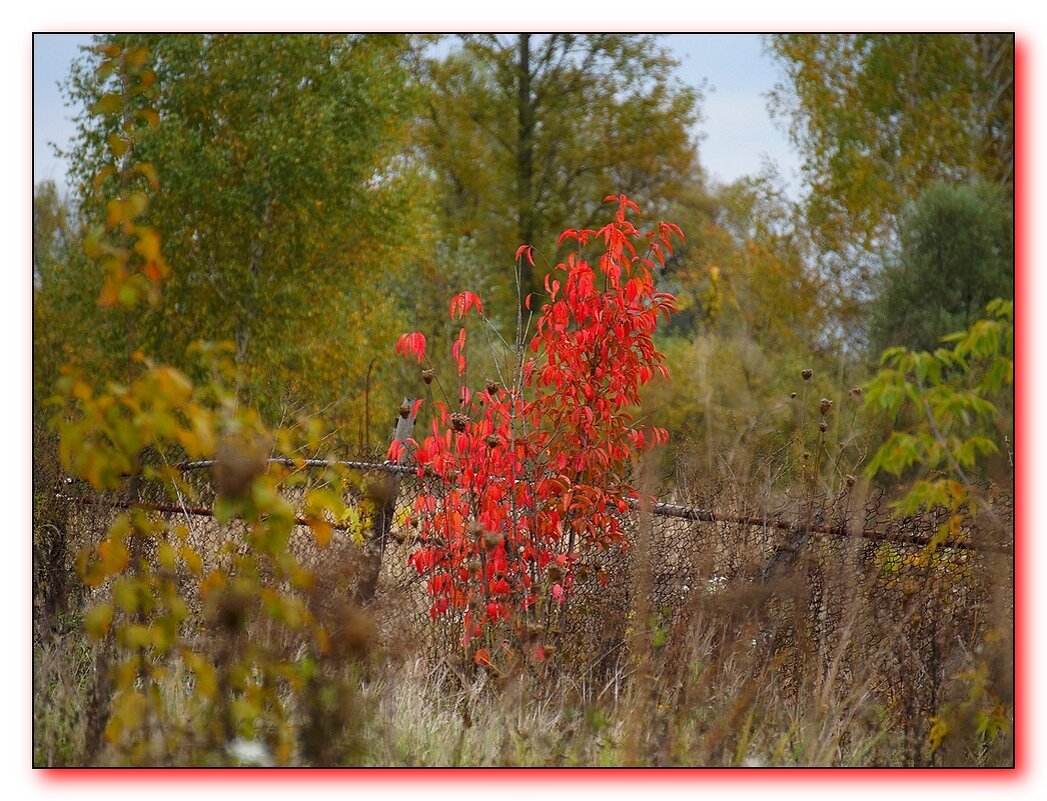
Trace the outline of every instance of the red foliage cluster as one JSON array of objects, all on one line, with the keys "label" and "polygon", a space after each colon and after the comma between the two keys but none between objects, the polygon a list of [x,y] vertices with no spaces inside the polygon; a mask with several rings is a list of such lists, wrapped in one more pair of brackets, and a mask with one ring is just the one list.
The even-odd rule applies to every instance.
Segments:
[{"label": "red foliage cluster", "polygon": [[[567,230],[559,240],[575,239],[578,245],[545,281],[548,300],[540,310],[529,356],[523,363],[522,386],[503,388],[491,383],[476,393],[462,385],[457,410],[437,402],[431,433],[413,451],[420,472],[439,478],[442,487],[418,498],[412,515],[419,527],[419,544],[409,562],[427,578],[433,618],[452,612],[463,615],[465,645],[494,624],[508,620],[518,627],[525,623],[515,612],[564,603],[576,578],[574,566],[587,548],[623,543],[627,499],[637,495],[625,478],[639,451],[668,441],[664,429],[637,427],[627,409],[639,402],[638,390],[658,373],[669,378],[652,338],[660,316],[675,312],[673,296],[655,291],[652,272],[672,249],[671,234],[683,237],[678,227],[662,222],[654,232],[641,233],[625,217],[638,207],[623,195],[606,198],[618,204],[616,218],[599,230]],[[466,291],[451,300],[451,317],[465,318],[471,308],[483,316],[481,299]],[[396,350],[423,359],[425,338],[415,333],[402,336]],[[466,369],[466,329],[462,328],[452,350],[460,376]],[[581,257],[583,246],[602,241],[603,252],[594,268]],[[530,247],[517,252],[531,259]]]}]

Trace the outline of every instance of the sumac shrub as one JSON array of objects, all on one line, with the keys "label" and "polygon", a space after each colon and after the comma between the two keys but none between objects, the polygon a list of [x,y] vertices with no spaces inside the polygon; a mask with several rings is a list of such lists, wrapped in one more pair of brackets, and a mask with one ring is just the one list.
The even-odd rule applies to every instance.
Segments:
[{"label": "sumac shrub", "polygon": [[[674,297],[656,290],[653,273],[672,249],[672,234],[683,237],[677,226],[662,222],[651,232],[640,232],[626,217],[638,207],[624,195],[606,198],[618,205],[614,218],[599,230],[569,229],[559,239],[577,245],[545,280],[546,293],[529,346],[517,345],[514,375],[504,386],[492,381],[477,388],[466,383],[469,331],[464,322],[451,349],[459,380],[457,404],[436,401],[431,431],[421,442],[393,443],[389,456],[400,459],[402,448],[413,446],[419,474],[437,477],[437,489],[419,496],[413,511],[419,542],[409,561],[426,578],[431,617],[461,616],[463,640],[477,663],[491,661],[493,649],[514,649],[514,643],[526,643],[533,659],[547,656],[550,613],[568,602],[580,557],[588,550],[626,543],[625,517],[639,496],[628,480],[637,455],[668,440],[665,430],[640,426],[630,411],[638,404],[640,388],[658,375],[669,376],[652,338],[660,319],[675,312]],[[481,298],[463,291],[450,302],[450,317],[465,320],[473,313],[486,323]],[[424,334],[415,332],[402,335],[396,349],[404,356],[426,362]],[[532,249],[523,245],[516,256],[533,262]],[[591,261],[585,257],[596,245],[600,253]],[[422,372],[427,382],[432,380],[431,367]]]}]

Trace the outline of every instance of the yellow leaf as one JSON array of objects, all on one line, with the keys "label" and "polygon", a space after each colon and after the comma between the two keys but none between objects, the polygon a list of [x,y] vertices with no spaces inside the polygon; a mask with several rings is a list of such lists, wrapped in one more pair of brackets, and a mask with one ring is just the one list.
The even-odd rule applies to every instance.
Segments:
[{"label": "yellow leaf", "polygon": [[86,633],[94,640],[99,640],[108,633],[113,619],[114,610],[111,604],[106,603],[97,605],[91,608],[84,616],[84,625]]},{"label": "yellow leaf", "polygon": [[92,108],[90,113],[94,115],[115,113],[119,111],[122,105],[122,101],[119,95],[111,93],[107,93],[102,95]]},{"label": "yellow leaf", "polygon": [[93,180],[93,188],[95,192],[98,192],[105,180],[116,172],[115,167],[111,165],[108,165],[100,170],[95,176]]},{"label": "yellow leaf", "polygon": [[147,162],[134,164],[133,169],[145,177],[149,183],[151,189],[156,190],[159,186],[159,182],[156,170],[151,163]]},{"label": "yellow leaf", "polygon": [[122,542],[110,538],[99,544],[98,551],[104,572],[108,575],[114,575],[125,570],[129,562],[129,552]]},{"label": "yellow leaf", "polygon": [[115,157],[119,159],[126,153],[130,146],[130,142],[116,134],[110,134],[108,137],[108,142],[111,150]]},{"label": "yellow leaf", "polygon": [[180,550],[180,555],[190,571],[198,576],[202,570],[202,560],[199,554],[194,550],[187,546],[183,546]]},{"label": "yellow leaf", "polygon": [[172,570],[175,568],[177,555],[173,546],[169,543],[165,541],[159,544],[157,551],[157,559],[162,568],[168,570]]},{"label": "yellow leaf", "polygon": [[125,198],[118,198],[107,202],[107,226],[112,227],[118,225],[126,221],[131,220],[140,215],[145,211],[148,205],[148,198],[144,193],[136,192]]},{"label": "yellow leaf", "polygon": [[95,52],[110,58],[112,58],[119,54],[121,50],[120,46],[116,44],[101,44],[91,46],[89,49]]},{"label": "yellow leaf", "polygon": [[134,613],[138,608],[138,594],[132,582],[127,579],[122,579],[114,584],[113,591],[113,598],[117,605],[126,613]]},{"label": "yellow leaf", "polygon": [[117,297],[120,304],[127,308],[131,308],[138,302],[138,290],[131,282],[124,282],[119,288],[117,292]]},{"label": "yellow leaf", "polygon": [[161,240],[159,235],[150,227],[140,226],[136,228],[137,240],[134,246],[134,250],[141,255],[147,261],[152,262],[157,260],[160,255],[160,246]]},{"label": "yellow leaf", "polygon": [[141,624],[130,624],[121,631],[123,643],[126,647],[134,649],[139,648],[144,648],[152,644],[153,637],[149,627]]},{"label": "yellow leaf", "polygon": [[144,109],[136,112],[134,115],[146,121],[149,126],[154,129],[158,127],[160,122],[159,114],[154,109]]},{"label": "yellow leaf", "polygon": [[148,49],[144,47],[139,47],[127,53],[126,58],[126,62],[132,70],[137,69],[144,65],[148,57]]},{"label": "yellow leaf", "polygon": [[184,652],[183,657],[186,664],[196,677],[196,693],[205,700],[213,699],[217,693],[217,680],[215,670],[205,658],[198,654],[191,652]]},{"label": "yellow leaf", "polygon": [[332,526],[327,522],[318,518],[308,518],[308,523],[318,547],[323,548],[327,547],[332,537]]}]

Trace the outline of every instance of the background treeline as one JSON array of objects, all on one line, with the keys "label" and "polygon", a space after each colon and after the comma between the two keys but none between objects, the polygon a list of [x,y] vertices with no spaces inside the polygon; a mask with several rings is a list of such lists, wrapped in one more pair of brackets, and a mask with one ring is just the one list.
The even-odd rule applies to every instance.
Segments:
[{"label": "background treeline", "polygon": [[[126,119],[89,113],[120,89],[96,52],[84,52],[63,87],[80,129],[70,151],[72,196],[62,198],[49,181],[34,187],[34,409],[51,393],[61,364],[78,364],[93,376],[125,381],[132,349],[194,373],[185,349],[195,340],[232,341],[245,384],[238,391],[275,423],[289,415],[321,409],[347,442],[382,442],[400,397],[425,391],[416,374],[393,355],[394,338],[404,330],[426,331],[434,354],[450,348],[445,300],[463,288],[479,293],[507,341],[516,335],[518,296],[542,291],[544,274],[565,255],[555,242],[561,229],[597,222],[605,194],[626,193],[652,218],[677,222],[689,238],[658,279],[683,310],[661,340],[675,381],[653,389],[652,424],[669,428],[678,454],[710,467],[722,456],[780,444],[797,417],[789,398],[804,367],[815,370],[810,396],[840,398],[870,377],[884,347],[928,348],[983,316],[988,300],[1013,295],[1014,61],[1011,35],[778,35],[764,40],[784,75],[769,104],[802,156],[802,185],[795,201],[772,166],[725,186],[708,181],[700,157],[701,92],[678,81],[672,56],[656,37],[614,34],[424,36],[388,35],[103,35],[97,41],[141,48],[151,77],[140,91],[162,124],[133,126],[135,161],[159,181],[147,220],[161,235],[171,272],[158,303],[122,317],[98,306],[105,278],[84,252],[118,190],[115,180],[96,180]],[[524,241],[535,246],[536,267],[523,263],[518,288],[513,254]]]}]

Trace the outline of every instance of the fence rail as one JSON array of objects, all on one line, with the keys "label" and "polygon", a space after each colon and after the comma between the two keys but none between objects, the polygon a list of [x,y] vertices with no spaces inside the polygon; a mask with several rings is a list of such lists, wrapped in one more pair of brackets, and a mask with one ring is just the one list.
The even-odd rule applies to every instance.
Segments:
[{"label": "fence rail", "polygon": [[[657,516],[712,523],[724,523],[775,528],[780,530],[838,537],[859,537],[870,540],[901,543],[906,545],[927,546],[931,538],[922,538],[918,535],[864,528],[855,530],[845,525],[827,525],[815,522],[783,519],[776,515],[765,514],[747,515],[736,515],[693,506],[656,501],[647,505],[644,509]],[[339,467],[370,472],[383,472],[403,476],[419,475],[419,468],[415,466],[383,462],[344,460],[273,458],[267,462],[294,468],[318,468]],[[968,538],[947,537],[939,540],[937,544],[942,547],[965,550],[981,550],[1004,554],[1012,554],[1013,548],[1007,544],[974,541]],[[180,464],[179,468],[184,471],[213,468],[215,460],[198,460]],[[210,516],[209,510],[188,510],[181,507],[168,509],[157,506],[154,511],[180,512]],[[626,501],[635,511],[644,506],[644,501],[627,497]],[[432,475],[427,468],[421,468],[421,475]]]}]

